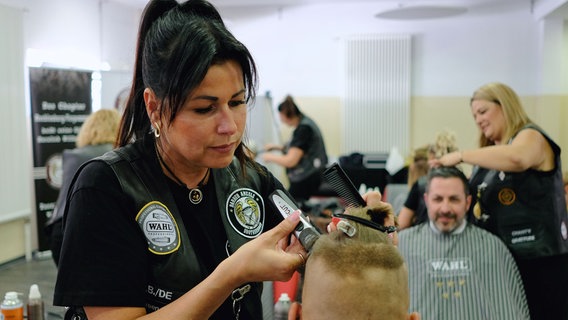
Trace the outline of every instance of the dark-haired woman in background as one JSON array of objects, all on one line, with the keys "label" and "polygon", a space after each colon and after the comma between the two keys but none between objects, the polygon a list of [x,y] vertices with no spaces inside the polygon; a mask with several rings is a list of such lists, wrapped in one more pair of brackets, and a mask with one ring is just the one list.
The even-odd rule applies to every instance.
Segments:
[{"label": "dark-haired woman in background", "polygon": [[275,163],[286,168],[287,176],[290,183],[289,192],[300,205],[316,193],[322,182],[322,173],[328,163],[328,159],[323,138],[319,128],[313,120],[302,113],[291,96],[287,96],[283,102],[279,104],[278,109],[281,122],[289,126],[294,128],[291,140],[284,146],[278,146],[270,144],[264,147],[267,151],[278,150],[282,151],[282,154],[278,154],[269,152],[262,155],[262,159],[266,162],[270,162]]}]

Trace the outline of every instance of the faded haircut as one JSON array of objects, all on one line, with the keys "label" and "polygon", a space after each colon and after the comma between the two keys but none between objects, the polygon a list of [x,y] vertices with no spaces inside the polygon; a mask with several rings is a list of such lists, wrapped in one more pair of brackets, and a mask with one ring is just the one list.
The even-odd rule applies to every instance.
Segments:
[{"label": "faded haircut", "polygon": [[[353,237],[348,236],[340,230],[334,231],[320,237],[316,242],[311,251],[310,255],[315,257],[320,256],[336,269],[342,272],[355,272],[366,267],[378,267],[390,269],[395,269],[400,267],[404,262],[396,247],[392,245],[391,241],[387,234],[354,221],[348,220],[347,222],[355,227],[357,231]],[[391,206],[385,202],[380,205],[372,207],[354,208],[348,208],[346,213],[360,218],[366,219],[384,226],[389,216],[395,216]],[[353,265],[360,265],[362,268],[352,268]]]},{"label": "faded haircut", "polygon": [[[334,231],[328,234],[323,235],[316,241],[307,264],[303,295],[304,314],[315,318],[332,320],[341,319],[399,320],[406,319],[409,306],[408,270],[403,258],[396,247],[388,242],[365,241],[357,238],[350,238],[343,236],[341,231]],[[322,297],[333,291],[339,299],[330,302]],[[322,294],[321,302],[317,297]]]}]

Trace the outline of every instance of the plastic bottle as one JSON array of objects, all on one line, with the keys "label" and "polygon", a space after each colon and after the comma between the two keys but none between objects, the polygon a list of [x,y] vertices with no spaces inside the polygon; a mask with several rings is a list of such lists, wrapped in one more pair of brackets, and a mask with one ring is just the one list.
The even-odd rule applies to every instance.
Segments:
[{"label": "plastic bottle", "polygon": [[39,288],[37,284],[33,284],[30,288],[30,290],[27,305],[27,320],[44,320],[44,305]]},{"label": "plastic bottle", "polygon": [[290,298],[287,293],[281,293],[281,294],[279,298],[274,307],[274,320],[287,320],[291,302]]},{"label": "plastic bottle", "polygon": [[2,303],[0,307],[1,313],[3,316],[4,320],[24,320],[24,308],[23,303],[18,297],[18,293],[11,291],[5,294],[5,298]]}]

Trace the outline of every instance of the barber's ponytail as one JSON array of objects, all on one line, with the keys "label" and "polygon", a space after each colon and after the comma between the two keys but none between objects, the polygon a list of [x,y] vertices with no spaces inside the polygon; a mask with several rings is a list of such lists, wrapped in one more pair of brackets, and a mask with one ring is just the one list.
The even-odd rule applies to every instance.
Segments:
[{"label": "barber's ponytail", "polygon": [[287,117],[289,118],[302,117],[303,115],[296,104],[295,103],[291,95],[287,95],[284,100],[278,107],[278,111],[282,113]]},{"label": "barber's ponytail", "polygon": [[223,22],[222,18],[216,8],[210,3],[206,1],[200,0],[190,0],[180,4],[180,11],[184,13],[188,13],[204,18],[217,21],[224,26],[224,22]]},{"label": "barber's ponytail", "polygon": [[153,23],[165,13],[179,4],[174,0],[154,0],[149,2],[143,12],[137,40],[135,62],[132,85],[130,91],[129,96],[126,102],[123,116],[121,122],[116,144],[118,146],[123,146],[129,143],[134,139],[140,137],[150,129],[150,123],[148,117],[147,119],[143,95],[145,86],[142,72],[143,54],[146,36]]}]

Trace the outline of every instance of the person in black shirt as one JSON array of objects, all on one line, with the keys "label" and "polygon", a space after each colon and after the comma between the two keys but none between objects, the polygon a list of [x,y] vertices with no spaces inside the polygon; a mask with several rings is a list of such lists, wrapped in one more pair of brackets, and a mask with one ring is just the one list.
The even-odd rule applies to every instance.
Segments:
[{"label": "person in black shirt", "polygon": [[53,260],[57,267],[60,254],[63,237],[63,215],[68,189],[77,170],[84,162],[101,155],[113,149],[120,121],[120,115],[118,111],[114,109],[101,109],[89,115],[81,127],[76,140],[76,148],[62,151],[62,185],[51,217],[46,223],[45,230],[48,236]]},{"label": "person in black shirt", "polygon": [[285,167],[290,184],[289,191],[298,203],[302,203],[308,200],[312,195],[316,194],[319,187],[322,182],[322,173],[328,163],[328,159],[323,138],[319,128],[313,120],[302,113],[291,96],[287,96],[283,102],[278,106],[279,115],[282,122],[287,125],[294,128],[291,140],[284,146],[279,146],[272,144],[265,146],[266,151],[278,150],[283,152],[283,154],[272,153],[270,152],[262,154],[262,159],[266,162],[271,162]]},{"label": "person in black shirt", "polygon": [[174,0],[152,0],[145,8],[140,26],[133,83],[121,122],[116,149],[88,162],[80,168],[69,190],[64,215],[64,234],[53,304],[70,307],[66,319],[87,315],[89,320],[166,319],[259,319],[262,314],[261,294],[263,281],[287,281],[305,261],[308,253],[291,234],[299,220],[296,212],[284,219],[268,201],[271,192],[284,187],[266,168],[255,162],[244,142],[247,114],[247,102],[255,97],[256,69],[250,53],[226,28],[217,10],[206,0],[189,0],[180,4]]}]

